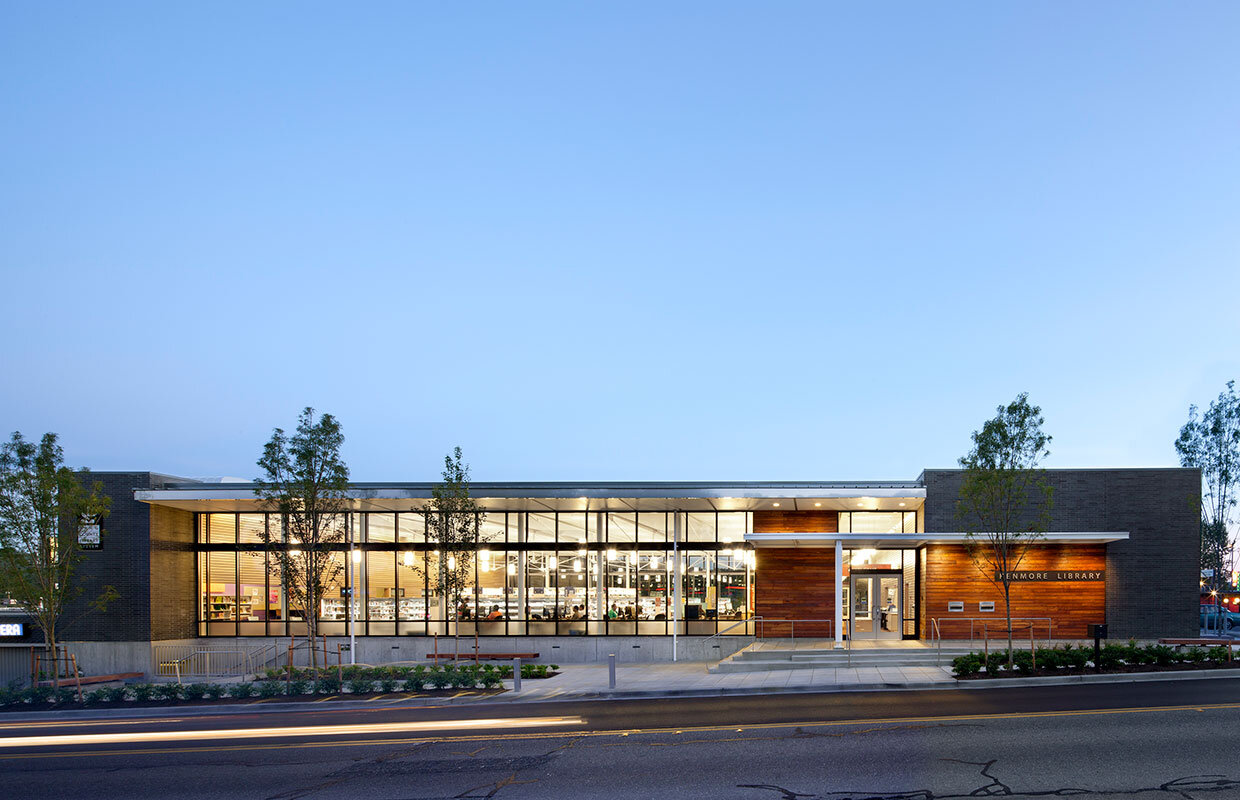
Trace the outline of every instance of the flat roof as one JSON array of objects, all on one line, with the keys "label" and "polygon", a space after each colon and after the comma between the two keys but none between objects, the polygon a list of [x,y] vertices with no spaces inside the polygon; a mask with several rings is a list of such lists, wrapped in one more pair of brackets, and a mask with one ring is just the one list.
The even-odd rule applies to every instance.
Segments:
[{"label": "flat roof", "polygon": [[[913,510],[925,500],[925,487],[916,481],[633,482],[476,482],[470,484],[471,496],[487,510],[584,511],[682,510],[686,511],[817,510]],[[195,511],[261,511],[252,483],[174,482],[157,489],[135,489],[136,501]],[[436,482],[370,483],[352,483],[349,493],[356,511],[407,511],[420,508],[430,496]]]}]

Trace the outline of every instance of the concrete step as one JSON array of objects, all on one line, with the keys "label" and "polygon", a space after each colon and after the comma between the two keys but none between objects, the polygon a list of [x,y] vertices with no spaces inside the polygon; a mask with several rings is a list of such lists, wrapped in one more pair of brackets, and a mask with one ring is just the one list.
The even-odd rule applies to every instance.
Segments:
[{"label": "concrete step", "polygon": [[932,662],[904,663],[894,663],[884,660],[864,660],[854,659],[851,665],[845,662],[804,660],[796,661],[780,660],[768,661],[724,661],[707,669],[710,674],[723,674],[756,672],[777,670],[842,669],[905,667],[932,667],[937,666]]}]

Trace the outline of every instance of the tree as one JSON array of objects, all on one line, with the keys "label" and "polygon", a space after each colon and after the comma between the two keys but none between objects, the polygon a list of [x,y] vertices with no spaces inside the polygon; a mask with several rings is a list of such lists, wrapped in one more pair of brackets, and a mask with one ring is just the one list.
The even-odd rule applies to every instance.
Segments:
[{"label": "tree", "polygon": [[[0,582],[43,633],[45,647],[53,661],[53,681],[58,687],[60,671],[56,666],[59,627],[70,622],[63,618],[68,607],[82,593],[74,575],[82,557],[78,534],[83,524],[97,524],[108,512],[110,502],[97,481],[88,487],[86,470],[78,473],[63,464],[63,453],[54,433],[45,433],[37,445],[16,432],[0,450]],[[101,594],[87,603],[80,613],[105,611],[109,602],[118,596],[112,585],[105,585]]]},{"label": "tree", "polygon": [[1039,407],[1030,405],[1027,393],[1021,393],[1011,404],[998,407],[996,416],[972,434],[973,448],[958,462],[965,472],[956,512],[964,527],[966,549],[974,563],[1004,594],[1009,669],[1012,664],[1012,621],[1010,593],[1013,575],[1035,543],[1042,538],[1049,523],[1054,491],[1037,465],[1050,454],[1047,448],[1052,438],[1042,431],[1043,418]]},{"label": "tree", "polygon": [[463,463],[461,447],[456,447],[450,455],[445,456],[441,482],[432,488],[430,501],[423,507],[427,543],[432,545],[439,551],[434,565],[425,564],[417,568],[434,594],[446,601],[451,613],[442,615],[453,620],[455,654],[459,660],[459,621],[463,615],[462,600],[466,590],[473,585],[475,561],[480,544],[487,540],[480,531],[485,514],[471,497],[469,467]]},{"label": "tree", "polygon": [[1199,468],[1202,474],[1203,489],[1201,509],[1202,519],[1201,570],[1211,572],[1210,585],[1215,592],[1225,587],[1225,575],[1233,560],[1234,541],[1228,532],[1240,485],[1240,398],[1234,390],[1234,381],[1228,381],[1226,387],[1201,415],[1196,405],[1190,406],[1188,422],[1182,427],[1175,445],[1182,466]]},{"label": "tree", "polygon": [[297,605],[303,609],[311,645],[309,649],[311,669],[318,670],[317,649],[312,645],[316,638],[319,606],[329,586],[341,576],[344,565],[339,557],[347,543],[347,514],[349,510],[349,471],[340,454],[343,437],[340,424],[332,415],[323,413],[316,422],[314,408],[307,407],[301,413],[295,433],[290,438],[281,428],[275,428],[257,463],[265,475],[255,481],[255,494],[266,509],[279,514],[284,524],[267,526],[261,535],[280,570],[291,609]]}]

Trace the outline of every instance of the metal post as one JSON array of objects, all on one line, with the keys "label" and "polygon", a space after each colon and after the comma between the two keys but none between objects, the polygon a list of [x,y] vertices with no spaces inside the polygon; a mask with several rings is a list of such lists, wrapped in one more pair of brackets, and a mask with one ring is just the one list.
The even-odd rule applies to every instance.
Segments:
[{"label": "metal post", "polygon": [[673,603],[672,613],[673,633],[672,644],[673,648],[672,655],[673,662],[677,661],[678,631],[681,606],[681,583],[682,569],[681,558],[678,548],[678,543],[681,537],[681,513],[676,511],[673,515]]},{"label": "metal post", "polygon": [[[356,575],[356,567],[360,553],[355,548],[355,538],[353,534],[353,527],[350,523],[350,539],[349,543],[350,549],[349,581],[350,585],[350,592],[348,608],[349,614],[348,623],[350,638],[350,665],[356,664],[355,647],[355,623],[354,605],[357,594]],[[353,515],[350,515],[351,523]]]},{"label": "metal post", "polygon": [[836,539],[835,544],[834,595],[835,616],[835,625],[834,648],[842,647],[843,625],[843,585],[842,562],[843,555],[842,540]]},{"label": "metal post", "polygon": [[521,691],[521,659],[516,657],[513,661],[513,692],[516,693]]},{"label": "metal post", "polygon": [[[527,569],[527,556],[523,547],[518,553],[517,562],[517,594],[518,614],[517,619],[524,621],[523,630],[525,634],[529,635],[529,622],[526,573]],[[517,516],[517,535],[519,544],[524,545],[527,537],[527,521],[525,512],[519,512]]]},{"label": "metal post", "polygon": [[615,690],[616,686],[616,655],[613,653],[609,655],[609,689]]}]

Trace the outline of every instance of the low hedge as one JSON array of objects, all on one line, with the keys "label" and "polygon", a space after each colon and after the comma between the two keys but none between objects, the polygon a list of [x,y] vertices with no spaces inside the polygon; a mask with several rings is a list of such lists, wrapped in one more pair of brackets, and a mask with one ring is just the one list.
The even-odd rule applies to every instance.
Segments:
[{"label": "low hedge", "polygon": [[1008,655],[1006,650],[991,651],[988,655],[983,653],[970,653],[956,657],[952,662],[953,674],[960,678],[983,677],[999,677],[1015,674],[1029,675],[1078,674],[1091,670],[1096,666],[1105,671],[1143,671],[1147,667],[1158,669],[1174,669],[1184,665],[1193,665],[1205,668],[1215,668],[1232,664],[1232,656],[1228,647],[1218,646],[1209,648],[1193,647],[1182,651],[1166,645],[1154,644],[1141,646],[1130,640],[1127,644],[1108,644],[1100,650],[1098,666],[1094,664],[1094,649],[1087,645],[1076,647],[1070,644],[1027,650],[1014,650],[1012,654],[1012,671],[1008,671]]},{"label": "low hedge", "polygon": [[[428,686],[439,689],[499,688],[503,679],[512,677],[512,665],[464,664],[456,665],[420,665],[408,667],[370,667],[352,666],[345,669],[346,682],[343,687],[335,670],[322,671],[315,680],[309,670],[296,669],[286,680],[287,670],[268,670],[264,680],[254,683],[224,684],[190,684],[162,683],[100,688],[83,692],[84,703],[91,706],[119,705],[130,702],[143,703],[151,701],[173,703],[184,700],[194,702],[224,699],[271,698],[285,696],[350,693],[362,694],[380,691],[385,693],[424,691]],[[33,687],[25,689],[0,688],[0,707],[49,708],[79,705],[76,687],[62,686],[57,690],[47,687]],[[528,664],[522,666],[522,677],[531,679],[546,678],[558,672],[558,665]]]}]

